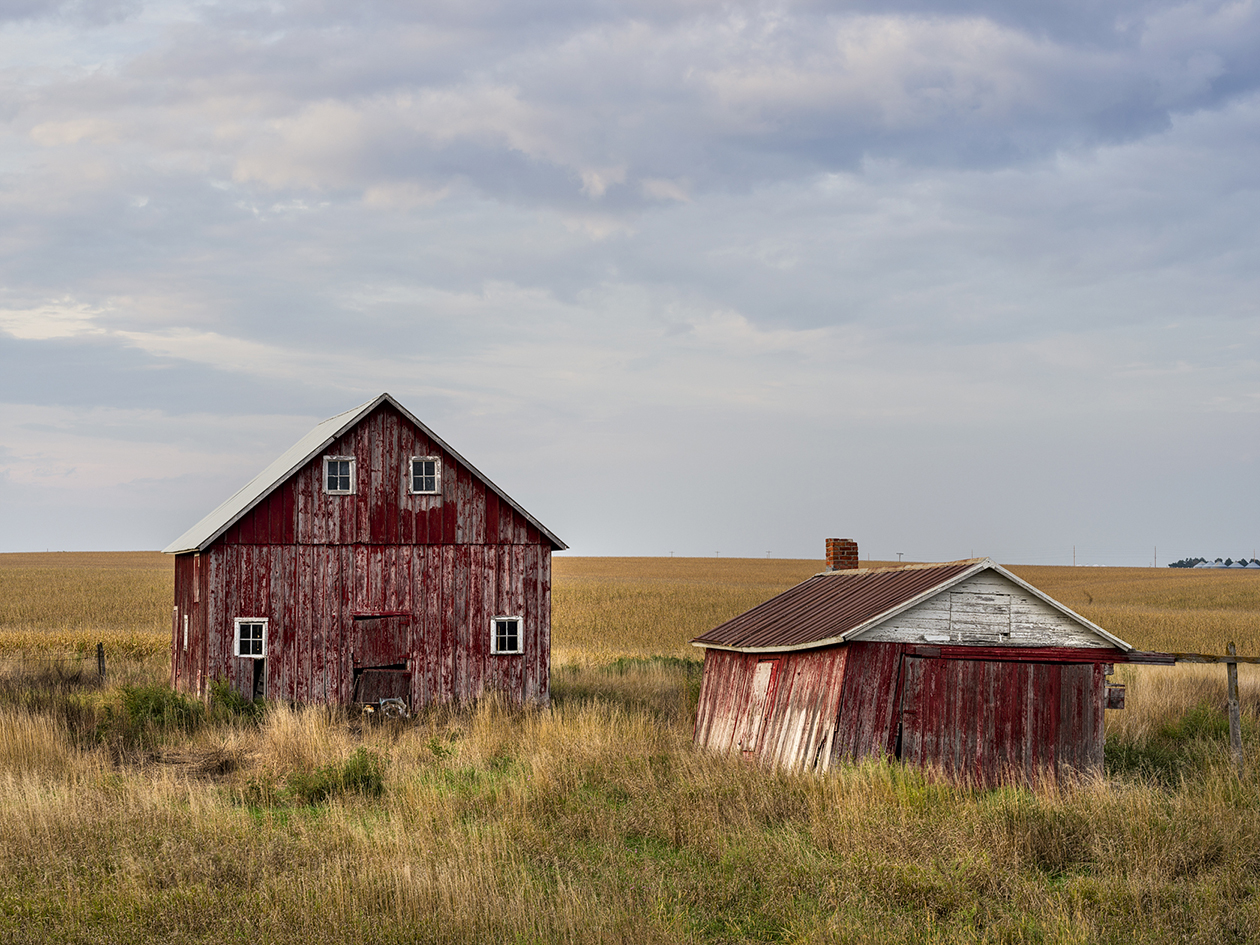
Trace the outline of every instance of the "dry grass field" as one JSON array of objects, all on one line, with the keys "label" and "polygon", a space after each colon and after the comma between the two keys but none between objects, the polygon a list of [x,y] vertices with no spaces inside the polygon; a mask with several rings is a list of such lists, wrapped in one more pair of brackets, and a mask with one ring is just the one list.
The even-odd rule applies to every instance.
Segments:
[{"label": "dry grass field", "polygon": [[[815,572],[819,562],[709,559],[555,559],[553,709],[514,713],[488,701],[469,711],[432,710],[409,722],[372,724],[339,712],[268,705],[260,711],[223,693],[206,708],[164,690],[171,565],[159,556],[6,556],[0,563],[0,942],[891,942],[1250,943],[1260,929],[1260,749],[1254,676],[1244,675],[1246,770],[1238,777],[1225,749],[1224,672],[1219,666],[1129,669],[1130,708],[1109,714],[1106,778],[1056,789],[979,791],[940,783],[892,764],[864,764],[821,778],[765,772],[691,750],[690,729],[698,678],[690,637]],[[1260,574],[1019,567],[1019,574],[1141,648],[1220,651],[1229,637],[1246,653],[1260,653]],[[73,661],[38,668],[8,659],[84,651],[101,638],[118,641],[105,686]]]}]

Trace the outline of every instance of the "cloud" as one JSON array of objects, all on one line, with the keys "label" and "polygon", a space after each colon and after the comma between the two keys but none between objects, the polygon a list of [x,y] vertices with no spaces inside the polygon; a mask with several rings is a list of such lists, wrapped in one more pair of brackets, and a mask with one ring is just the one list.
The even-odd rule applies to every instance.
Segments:
[{"label": "cloud", "polygon": [[[108,456],[151,434],[153,476],[175,526],[286,446],[310,423],[389,388],[472,457],[549,510],[591,549],[617,530],[636,551],[728,528],[728,507],[758,505],[743,525],[787,548],[826,519],[927,534],[946,557],[971,525],[942,511],[976,477],[1029,476],[1046,496],[1047,514],[984,527],[1007,538],[1032,527],[1061,543],[1080,509],[1136,535],[1146,521],[1120,485],[1157,467],[1184,475],[1190,454],[1226,478],[1254,474],[1256,457],[1238,445],[1256,425],[1259,297],[1260,11],[1254,2],[999,3],[994,0],[911,0],[847,4],[727,2],[336,4],[151,4],[91,25],[62,4],[10,5],[0,33],[0,396],[22,417],[0,430],[4,467],[21,480],[23,508],[57,508],[53,473],[84,476],[78,455],[99,450],[112,501],[139,486]],[[766,450],[775,455],[774,498],[752,502],[738,470]],[[867,473],[861,507],[841,497],[826,473],[857,458]],[[674,505],[622,514],[606,496],[637,497],[653,476],[653,494],[679,494]],[[1171,506],[1180,480],[1171,474],[1141,496],[1147,508]],[[1108,484],[1097,506],[1063,484],[1094,476]],[[1204,505],[1197,519],[1225,533],[1237,516]],[[39,519],[11,504],[0,514],[36,535]],[[994,485],[1006,508],[1028,508],[1015,486]],[[209,463],[194,497],[174,484]],[[111,535],[106,507],[91,534]]]}]

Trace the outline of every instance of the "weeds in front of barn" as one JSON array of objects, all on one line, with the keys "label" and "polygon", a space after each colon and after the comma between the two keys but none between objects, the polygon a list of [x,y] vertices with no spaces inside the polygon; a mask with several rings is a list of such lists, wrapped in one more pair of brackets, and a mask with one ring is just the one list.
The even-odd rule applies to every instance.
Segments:
[{"label": "weeds in front of barn", "polygon": [[[979,790],[955,787],[887,762],[848,767],[823,778],[767,772],[690,747],[698,666],[675,657],[557,667],[552,710],[513,711],[488,700],[468,711],[432,709],[413,720],[371,723],[338,709],[269,705],[262,711],[221,691],[209,706],[169,693],[156,660],[119,667],[124,685],[44,676],[0,679],[0,940],[13,941],[553,942],[1245,941],[1258,923],[1260,768],[1252,763],[1241,780],[1232,769],[1213,680],[1163,669],[1180,682],[1133,682],[1129,709],[1112,715],[1108,779],[1056,788]],[[1249,727],[1256,707],[1255,692],[1245,695]]]},{"label": "weeds in front of barn", "polygon": [[[1242,942],[1260,928],[1260,738],[1255,728],[1260,691],[1253,667],[1240,667],[1249,766],[1240,780],[1231,766],[1224,733],[1225,675],[1222,666],[1116,667],[1128,690],[1128,709],[1108,714],[1107,779],[1073,786],[978,791],[946,785],[893,764],[866,764],[818,778],[765,772],[692,750],[690,733],[700,673],[687,639],[817,571],[815,561],[555,559],[553,711],[512,712],[488,702],[470,711],[429,710],[413,721],[372,724],[338,710],[271,705],[263,712],[221,690],[208,706],[167,692],[170,600],[169,558],[73,556],[56,565],[77,574],[50,578],[48,556],[0,558],[0,941],[532,942],[887,942]],[[1233,572],[1016,568],[1023,577],[1142,648],[1220,652],[1231,635],[1244,653],[1260,653],[1260,574]],[[88,657],[104,638],[110,675],[101,683]]]}]

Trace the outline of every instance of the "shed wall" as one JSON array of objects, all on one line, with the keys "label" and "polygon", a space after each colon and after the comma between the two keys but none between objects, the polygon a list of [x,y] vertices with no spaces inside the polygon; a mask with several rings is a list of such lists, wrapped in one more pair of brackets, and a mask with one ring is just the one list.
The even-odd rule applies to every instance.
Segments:
[{"label": "shed wall", "polygon": [[[941,648],[865,642],[802,652],[748,654],[707,648],[695,733],[696,744],[716,751],[737,752],[770,766],[821,771],[838,763],[891,756],[919,766],[937,767],[954,776],[989,784],[1007,779],[1034,780],[1043,770],[1055,775],[1099,769],[1102,763],[1104,674],[1102,661],[1115,650],[952,647]],[[758,666],[774,665],[767,703],[760,709],[754,688]],[[758,725],[750,725],[750,707],[759,707]]]},{"label": "shed wall", "polygon": [[[768,766],[810,770],[825,770],[830,760],[835,716],[845,672],[846,648],[834,648],[778,655],[747,654],[707,648],[696,722],[695,744],[720,752],[736,751]],[[773,664],[765,704],[759,704],[754,686],[758,665]],[[757,719],[750,719],[749,711],[758,708]]]}]

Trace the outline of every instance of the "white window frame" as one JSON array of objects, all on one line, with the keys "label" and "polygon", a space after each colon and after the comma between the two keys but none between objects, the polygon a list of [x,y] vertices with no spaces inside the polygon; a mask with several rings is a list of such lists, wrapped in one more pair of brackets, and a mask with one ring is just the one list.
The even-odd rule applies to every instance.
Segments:
[{"label": "white window frame", "polygon": [[[263,617],[239,617],[234,619],[234,656],[245,659],[266,659],[269,628],[269,618]],[[241,628],[243,624],[258,624],[261,623],[263,628],[261,644],[262,653],[254,654],[241,654]]]},{"label": "white window frame", "polygon": [[[523,617],[518,615],[501,615],[492,617],[490,621],[491,647],[491,654],[523,654]],[[498,648],[498,641],[497,624],[501,621],[516,621],[516,632],[517,648],[513,650],[502,650]]]},{"label": "white window frame", "polygon": [[[335,495],[356,495],[357,477],[357,464],[354,456],[332,455],[324,455],[322,466],[322,486],[324,494]],[[333,490],[328,487],[328,464],[333,461],[349,461],[349,471],[350,487],[346,490]]]},{"label": "white window frame", "polygon": [[183,614],[183,651],[188,653],[189,645],[189,614]]},{"label": "white window frame", "polygon": [[[442,483],[442,465],[440,456],[422,456],[418,455],[410,457],[407,468],[407,485],[409,494],[420,495],[432,495],[441,493]],[[414,485],[415,481],[414,466],[417,461],[434,461],[434,474],[435,484],[433,490],[415,490]]]}]

